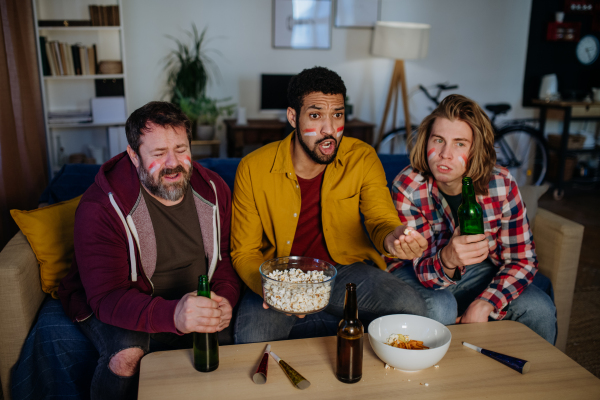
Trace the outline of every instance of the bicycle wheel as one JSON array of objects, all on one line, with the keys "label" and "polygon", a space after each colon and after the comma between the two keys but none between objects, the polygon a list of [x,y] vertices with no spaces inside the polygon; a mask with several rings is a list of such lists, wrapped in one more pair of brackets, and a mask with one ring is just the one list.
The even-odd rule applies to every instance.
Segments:
[{"label": "bicycle wheel", "polygon": [[519,126],[509,126],[502,129],[498,132],[495,141],[495,146],[497,157],[497,164],[509,169],[515,180],[518,186],[529,185],[541,185],[546,175],[548,163],[548,154],[546,141],[539,131],[528,126],[521,125]]},{"label": "bicycle wheel", "polygon": [[[379,144],[378,153],[381,154],[409,154],[410,150],[408,144],[408,140],[405,127],[400,127],[384,134],[383,138]],[[417,127],[413,125],[412,128],[414,133],[416,131]],[[413,139],[417,137],[414,134]]]}]

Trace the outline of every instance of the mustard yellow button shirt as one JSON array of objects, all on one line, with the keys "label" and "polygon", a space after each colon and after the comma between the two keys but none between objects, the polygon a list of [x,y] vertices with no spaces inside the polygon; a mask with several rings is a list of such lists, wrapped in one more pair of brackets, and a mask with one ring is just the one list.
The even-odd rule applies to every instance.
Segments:
[{"label": "mustard yellow button shirt", "polygon": [[[231,255],[234,268],[245,283],[256,293],[262,296],[261,280],[259,268],[264,261],[277,257],[290,256],[301,207],[301,193],[292,162],[290,150],[294,132],[283,140],[269,144],[253,152],[242,159],[237,169],[233,194],[231,237]],[[357,139],[343,137],[335,160],[326,167],[321,190],[322,225],[327,248],[332,259],[339,264],[345,265],[370,259],[380,268],[385,270],[386,264],[377,251],[387,254],[383,245],[385,237],[401,224],[386,184],[384,169],[373,147]],[[365,216],[365,224],[376,250],[361,225],[360,212]]]}]

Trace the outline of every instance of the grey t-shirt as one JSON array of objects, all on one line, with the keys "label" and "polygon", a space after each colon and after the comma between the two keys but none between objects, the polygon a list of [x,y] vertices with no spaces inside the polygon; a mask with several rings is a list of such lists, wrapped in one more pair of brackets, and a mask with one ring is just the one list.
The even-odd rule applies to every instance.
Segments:
[{"label": "grey t-shirt", "polygon": [[155,199],[142,187],[142,192],[148,208],[156,239],[157,251],[157,258],[156,269],[151,279],[154,287],[154,296],[159,296],[169,300],[177,300],[187,293],[197,291],[198,276],[207,273],[207,263],[203,244],[200,224],[198,219],[192,191],[190,186],[179,204],[172,206],[166,206]]}]

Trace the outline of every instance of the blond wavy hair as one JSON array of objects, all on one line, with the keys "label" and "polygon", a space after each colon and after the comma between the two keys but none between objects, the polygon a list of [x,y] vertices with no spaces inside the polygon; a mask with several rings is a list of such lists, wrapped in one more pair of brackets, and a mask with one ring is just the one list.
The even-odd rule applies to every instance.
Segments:
[{"label": "blond wavy hair", "polygon": [[471,127],[473,135],[473,141],[468,158],[467,169],[464,175],[472,178],[476,194],[487,195],[489,183],[493,169],[496,163],[496,153],[494,147],[494,132],[489,118],[477,103],[463,95],[453,94],[446,97],[433,112],[422,121],[416,133],[416,141],[410,152],[410,159],[413,169],[419,172],[426,178],[432,176],[427,157],[427,145],[433,124],[438,117],[445,118],[451,121],[459,120],[465,122]]}]

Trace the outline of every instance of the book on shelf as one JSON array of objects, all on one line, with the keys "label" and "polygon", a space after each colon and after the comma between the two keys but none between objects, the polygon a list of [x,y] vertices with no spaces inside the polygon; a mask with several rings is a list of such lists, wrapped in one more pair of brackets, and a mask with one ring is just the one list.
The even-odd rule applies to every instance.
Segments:
[{"label": "book on shelf", "polygon": [[58,73],[59,76],[65,75],[64,71],[63,66],[59,42],[55,40],[56,41],[52,41],[54,52],[58,67],[57,69]]},{"label": "book on shelf", "polygon": [[46,63],[50,73],[43,72],[45,76],[64,76],[87,75],[93,75],[97,74],[97,67],[96,44],[86,47],[79,43],[71,45],[67,43],[55,41],[49,41],[45,38],[40,37],[40,42],[42,57],[42,64]]},{"label": "book on shelf", "polygon": [[89,68],[89,74],[91,75],[95,75],[96,73],[96,66],[95,45],[92,47],[87,47],[88,59],[89,65],[88,70]]},{"label": "book on shelf", "polygon": [[46,76],[51,76],[52,74],[48,57],[46,43],[47,45],[47,38],[44,36],[40,36],[39,39],[41,58],[42,67],[43,75]]},{"label": "book on shelf", "polygon": [[56,76],[59,74],[57,64],[56,58],[55,58],[53,46],[51,42],[46,41],[45,45],[46,49],[46,53],[48,60],[52,76]]},{"label": "book on shelf", "polygon": [[91,25],[94,26],[120,26],[119,9],[119,5],[110,5],[106,6],[98,5],[89,5],[88,9],[89,9]]},{"label": "book on shelf", "polygon": [[75,75],[82,75],[80,58],[79,55],[79,47],[76,43],[75,45],[71,45],[71,55],[73,59],[73,64],[75,72]]}]

